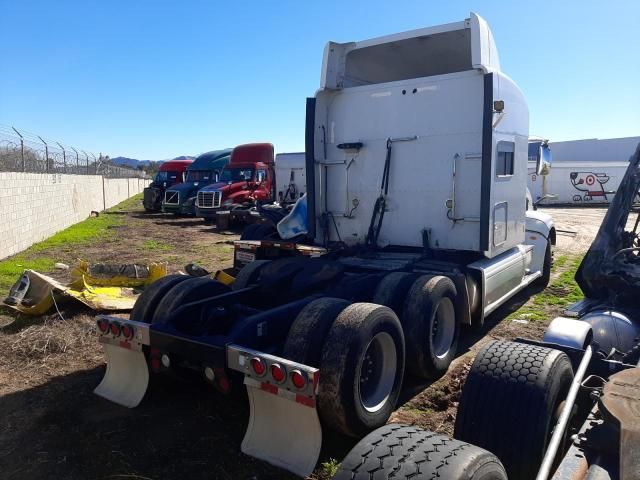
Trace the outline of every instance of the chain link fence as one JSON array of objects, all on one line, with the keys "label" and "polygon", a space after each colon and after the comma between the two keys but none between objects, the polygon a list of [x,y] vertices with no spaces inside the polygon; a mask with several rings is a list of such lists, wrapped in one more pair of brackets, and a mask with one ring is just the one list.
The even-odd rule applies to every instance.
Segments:
[{"label": "chain link fence", "polygon": [[128,178],[133,177],[146,178],[146,172],[130,167],[115,164],[105,155],[101,153],[97,156],[93,153],[54,141],[13,127],[0,124],[0,172],[62,173],[66,174],[99,175],[116,178]]}]

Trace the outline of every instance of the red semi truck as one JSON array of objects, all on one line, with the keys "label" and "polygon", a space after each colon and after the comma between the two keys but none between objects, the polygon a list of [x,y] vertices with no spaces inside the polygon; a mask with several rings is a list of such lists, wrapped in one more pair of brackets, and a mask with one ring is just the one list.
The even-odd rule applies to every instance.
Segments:
[{"label": "red semi truck", "polygon": [[275,194],[274,146],[269,143],[252,143],[238,146],[233,149],[229,163],[222,171],[219,182],[207,186],[198,191],[196,203],[196,215],[207,220],[216,220],[217,212],[222,208],[228,209],[232,207],[250,207],[259,202],[273,201]]},{"label": "red semi truck", "polygon": [[179,158],[163,162],[160,166],[154,180],[148,187],[144,189],[143,204],[146,211],[149,212],[160,211],[165,192],[167,188],[180,183],[184,181],[186,169],[194,160],[190,158]]}]

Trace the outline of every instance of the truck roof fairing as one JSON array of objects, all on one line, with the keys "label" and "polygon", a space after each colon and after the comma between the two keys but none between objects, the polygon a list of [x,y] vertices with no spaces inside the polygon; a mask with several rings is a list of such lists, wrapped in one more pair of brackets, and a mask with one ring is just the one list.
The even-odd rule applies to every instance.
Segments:
[{"label": "truck roof fairing", "polygon": [[324,51],[320,89],[338,89],[369,84],[382,83],[401,79],[418,78],[448,73],[477,69],[481,70],[485,73],[501,70],[498,53],[492,33],[486,21],[478,15],[472,12],[469,18],[463,21],[408,31],[361,41],[344,43],[328,42]]}]

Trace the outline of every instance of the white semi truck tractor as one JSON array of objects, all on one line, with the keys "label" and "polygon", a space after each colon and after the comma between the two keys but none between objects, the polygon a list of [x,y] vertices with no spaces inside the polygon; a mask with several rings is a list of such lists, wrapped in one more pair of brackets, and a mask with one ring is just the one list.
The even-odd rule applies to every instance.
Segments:
[{"label": "white semi truck tractor", "polygon": [[320,90],[306,102],[306,233],[302,241],[255,240],[235,242],[235,280],[226,284],[214,279],[172,275],[153,283],[139,298],[128,321],[103,315],[96,319],[108,362],[105,376],[95,393],[127,407],[136,407],[146,392],[150,374],[193,368],[222,393],[246,385],[251,411],[242,451],[303,476],[313,471],[322,445],[322,429],[332,429],[358,438],[385,424],[397,404],[404,375],[433,379],[445,373],[455,355],[462,327],[481,327],[485,318],[518,292],[537,281],[544,283],[550,267],[553,223],[543,214],[529,219],[526,204],[528,145],[528,108],[522,92],[500,69],[497,50],[489,26],[473,13],[467,20],[356,42],[327,44],[323,57]]}]

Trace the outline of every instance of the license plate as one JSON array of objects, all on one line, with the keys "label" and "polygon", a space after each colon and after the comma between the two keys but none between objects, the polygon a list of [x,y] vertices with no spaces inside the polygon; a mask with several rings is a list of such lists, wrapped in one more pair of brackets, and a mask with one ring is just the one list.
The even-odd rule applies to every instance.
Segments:
[{"label": "license plate", "polygon": [[236,254],[236,260],[240,262],[247,263],[253,262],[257,256],[253,253],[240,250],[237,250],[235,256]]}]

